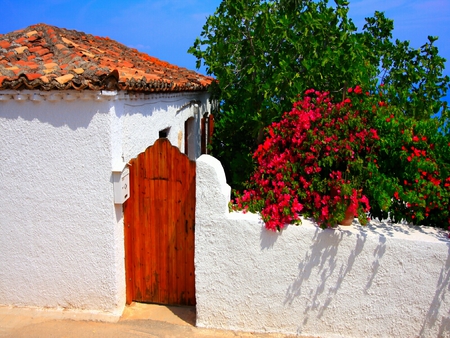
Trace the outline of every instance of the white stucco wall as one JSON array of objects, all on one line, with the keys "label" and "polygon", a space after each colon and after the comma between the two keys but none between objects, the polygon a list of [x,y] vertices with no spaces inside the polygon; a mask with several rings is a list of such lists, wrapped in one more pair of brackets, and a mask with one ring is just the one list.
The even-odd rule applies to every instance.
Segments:
[{"label": "white stucco wall", "polygon": [[358,225],[331,230],[322,230],[306,219],[301,226],[288,226],[281,234],[267,231],[256,214],[228,213],[229,190],[220,163],[209,155],[204,155],[197,160],[197,201],[195,250],[197,325],[201,327],[331,337],[450,337],[450,244],[446,233],[430,228],[380,223],[362,227]]},{"label": "white stucco wall", "polygon": [[[116,107],[117,115],[121,116],[123,147],[123,158],[127,161],[144,151],[149,146],[153,144],[159,137],[159,131],[171,128],[167,137],[172,145],[179,147],[182,153],[185,151],[184,137],[185,137],[185,121],[192,117],[194,118],[194,125],[196,137],[194,146],[196,150],[195,158],[200,157],[200,128],[201,116],[205,113],[210,111],[210,106],[207,93],[174,93],[172,94],[164,94],[142,95],[137,99],[116,101]],[[189,104],[193,101],[200,101],[200,104]]]},{"label": "white stucco wall", "polygon": [[111,176],[110,108],[108,102],[71,101],[40,102],[9,100],[0,104],[0,215],[0,304],[5,305],[96,310],[111,312],[118,311],[123,303],[124,282],[118,279],[117,271],[123,275],[123,251],[117,248],[122,230],[112,201]]},{"label": "white stucco wall", "polygon": [[[21,306],[99,312],[119,316],[125,304],[125,287],[123,220],[122,205],[114,205],[112,171],[113,166],[136,156],[157,140],[159,130],[171,126],[170,140],[175,146],[184,128],[184,120],[196,112],[194,105],[185,105],[192,100],[202,100],[198,110],[206,111],[208,104],[206,95],[177,94],[125,96],[119,93],[75,93],[69,100],[65,93],[57,92],[9,91],[0,93],[0,306]],[[181,135],[182,145],[184,148],[184,135]]]}]

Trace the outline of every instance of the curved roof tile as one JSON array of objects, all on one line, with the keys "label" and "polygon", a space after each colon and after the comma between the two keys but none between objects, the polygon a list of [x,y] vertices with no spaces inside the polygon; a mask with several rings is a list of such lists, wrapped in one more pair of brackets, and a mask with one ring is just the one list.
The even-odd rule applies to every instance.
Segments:
[{"label": "curved roof tile", "polygon": [[81,32],[56,27],[44,24],[37,24],[24,29],[5,34],[0,36],[0,89],[19,89],[64,90],[68,89],[115,90],[124,90],[148,92],[154,92],[205,91],[214,79],[184,68],[178,67],[107,38],[95,36]]}]

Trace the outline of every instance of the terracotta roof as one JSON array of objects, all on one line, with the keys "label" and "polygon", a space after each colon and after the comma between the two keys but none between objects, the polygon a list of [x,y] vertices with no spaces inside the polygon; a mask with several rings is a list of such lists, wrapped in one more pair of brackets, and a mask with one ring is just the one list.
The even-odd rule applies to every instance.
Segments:
[{"label": "terracotta roof", "polygon": [[37,24],[24,29],[5,34],[0,34],[0,89],[24,89],[57,90],[74,89],[81,90],[85,89],[98,90],[122,90],[148,92],[156,92],[203,91],[211,84],[213,78],[201,75],[193,71],[170,64],[126,46],[108,38],[95,36],[81,32],[56,27],[43,24]]}]

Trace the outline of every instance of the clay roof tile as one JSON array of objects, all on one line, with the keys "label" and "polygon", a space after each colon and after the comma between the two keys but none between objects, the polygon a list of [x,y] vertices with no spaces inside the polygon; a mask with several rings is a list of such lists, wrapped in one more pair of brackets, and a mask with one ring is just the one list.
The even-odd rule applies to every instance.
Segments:
[{"label": "clay roof tile", "polygon": [[[205,91],[214,79],[184,68],[173,65],[107,38],[95,36],[81,32],[42,24],[38,24],[0,36],[0,89],[13,89],[30,88],[50,90],[60,90],[72,88],[81,89],[85,88],[94,90],[109,89],[113,86],[117,89],[148,92],[169,91]],[[79,86],[82,81],[84,86]]]}]

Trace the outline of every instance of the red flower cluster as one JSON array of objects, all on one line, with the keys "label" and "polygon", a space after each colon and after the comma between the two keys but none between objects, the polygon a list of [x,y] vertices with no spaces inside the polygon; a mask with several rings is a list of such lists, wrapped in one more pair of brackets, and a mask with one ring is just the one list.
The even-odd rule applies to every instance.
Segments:
[{"label": "red flower cluster", "polygon": [[347,90],[348,97],[335,104],[329,93],[312,90],[306,91],[303,99],[295,103],[291,111],[285,113],[280,121],[272,124],[267,130],[267,137],[254,154],[256,170],[247,184],[247,189],[232,202],[234,209],[260,212],[267,228],[271,230],[281,230],[285,225],[300,222],[300,215],[313,218],[323,227],[329,227],[339,223],[349,211],[364,225],[368,216],[383,219],[389,217],[394,221],[404,220],[417,224],[447,227],[450,223],[450,155],[448,135],[440,133],[435,120],[417,121],[379,99],[378,95],[364,94],[359,86]]},{"label": "red flower cluster", "polygon": [[353,101],[358,102],[363,91],[359,86],[347,91],[356,95],[354,100],[347,98],[339,103],[333,103],[329,93],[312,90],[306,91],[304,99],[295,103],[291,111],[285,113],[280,121],[272,124],[268,129],[268,136],[253,155],[258,167],[249,181],[248,189],[234,201],[236,209],[260,211],[267,228],[273,230],[280,230],[287,224],[300,222],[300,211],[303,216],[312,217],[324,227],[333,226],[343,219],[345,212],[349,210],[364,223],[367,218],[366,214],[370,209],[368,198],[362,192],[362,186],[366,173],[364,163],[372,155],[374,142],[380,138],[376,129],[366,127],[371,112],[354,109]]}]

